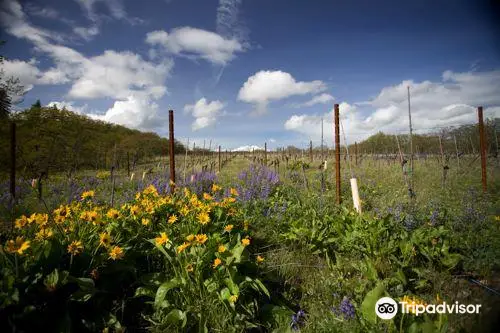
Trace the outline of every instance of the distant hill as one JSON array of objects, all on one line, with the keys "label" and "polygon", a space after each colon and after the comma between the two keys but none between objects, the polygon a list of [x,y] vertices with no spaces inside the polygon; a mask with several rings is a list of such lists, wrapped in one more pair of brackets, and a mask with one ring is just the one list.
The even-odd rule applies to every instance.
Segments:
[{"label": "distant hill", "polygon": [[[160,155],[166,155],[168,151],[168,139],[162,138],[155,133],[139,131],[93,119],[64,109],[60,110],[55,107],[41,107],[39,102],[28,109],[9,116],[17,125],[17,169],[22,171],[22,176],[37,177],[43,172],[52,172],[57,171],[74,172],[81,169],[110,168],[115,160],[118,166],[126,167],[128,158],[130,165]],[[5,119],[1,119],[0,127],[0,173],[7,172],[10,164],[10,139],[9,122]],[[184,152],[186,148],[176,140],[175,145],[176,154]]]}]

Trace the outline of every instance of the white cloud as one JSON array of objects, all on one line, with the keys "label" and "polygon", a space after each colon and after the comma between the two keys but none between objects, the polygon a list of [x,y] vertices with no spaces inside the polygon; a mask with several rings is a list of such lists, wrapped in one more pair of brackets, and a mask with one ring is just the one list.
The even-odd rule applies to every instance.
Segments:
[{"label": "white cloud", "polygon": [[[407,86],[410,86],[410,96],[413,128],[418,134],[437,130],[442,127],[473,123],[477,122],[477,106],[483,106],[486,117],[500,117],[500,96],[498,92],[500,88],[500,70],[486,72],[472,72],[456,73],[449,71],[443,72],[443,80],[439,82],[423,81],[424,82],[405,81],[393,86],[384,87],[373,100],[356,104],[364,107],[369,106],[373,107],[375,111],[363,116],[356,106],[345,103],[340,104],[340,112],[343,124],[349,143],[362,140],[379,131],[390,133],[408,133],[408,97]],[[297,132],[319,141],[321,129],[321,117],[325,118],[325,137],[330,143],[333,138],[332,118],[334,113],[330,112],[323,115],[292,115],[284,124],[285,129]]]},{"label": "white cloud", "polygon": [[216,33],[200,29],[189,27],[174,28],[170,33],[162,30],[153,31],[147,34],[146,43],[153,45],[159,45],[168,53],[176,55],[203,59],[215,64],[224,65],[235,57],[235,53],[244,51],[243,46],[235,39],[226,39]]},{"label": "white cloud", "polygon": [[54,9],[49,7],[41,7],[33,3],[29,3],[25,6],[28,14],[34,16],[45,18],[53,19],[57,19],[61,16],[60,15],[57,10]]},{"label": "white cloud", "polygon": [[326,89],[326,84],[318,80],[307,82],[297,82],[291,74],[281,71],[259,71],[248,79],[243,85],[238,94],[238,99],[245,102],[256,104],[257,108],[256,113],[261,114],[265,113],[268,101],[283,99],[295,95],[302,95],[318,93]]},{"label": "white cloud", "polygon": [[173,66],[173,62],[169,60],[165,60],[159,63],[154,63],[146,61],[139,55],[127,51],[123,52],[112,51],[108,50],[101,55],[83,60],[79,65],[80,69],[74,82],[69,92],[69,96],[76,98],[88,98],[109,97],[113,98],[124,99],[131,95],[143,94],[158,98],[162,97],[167,91],[164,83],[170,72]]},{"label": "white cloud", "polygon": [[91,26],[89,27],[75,27],[73,28],[73,32],[82,38],[88,41],[92,39],[94,37],[99,34],[99,28],[96,26]]},{"label": "white cloud", "polygon": [[241,146],[232,150],[234,152],[241,152],[245,151],[250,152],[254,150],[256,151],[259,150],[265,150],[263,149],[265,148],[254,145],[244,145],[246,146]]},{"label": "white cloud", "polygon": [[335,98],[331,95],[327,93],[324,93],[319,95],[315,96],[310,100],[306,102],[299,104],[295,104],[291,105],[295,108],[308,107],[309,107],[313,106],[317,104],[326,104],[330,102],[335,100]]},{"label": "white cloud", "polygon": [[127,15],[121,0],[76,0],[82,7],[85,11],[90,20],[94,21],[98,21],[98,14],[94,10],[94,5],[99,2],[103,2],[106,6],[110,12],[111,16],[117,19],[121,19],[126,18]]},{"label": "white cloud", "polygon": [[126,100],[119,101],[115,101],[113,106],[102,115],[94,114],[88,114],[91,118],[119,124],[130,128],[143,129],[148,129],[157,127],[160,119],[164,119],[158,114],[158,104],[145,98],[131,95],[126,98]]},{"label": "white cloud", "polygon": [[207,102],[206,98],[202,98],[192,105],[185,105],[184,111],[192,114],[195,119],[192,125],[192,130],[195,131],[207,127],[214,125],[217,119],[221,112],[226,105],[220,101],[216,100],[211,102]]},{"label": "white cloud", "polygon": [[80,114],[85,114],[88,110],[88,105],[86,104],[82,106],[77,106],[71,101],[52,101],[47,104],[48,108],[54,106],[61,110],[61,109],[65,108],[66,110],[74,112]]},{"label": "white cloud", "polygon": [[127,51],[118,52],[109,50],[100,55],[88,58],[73,49],[53,42],[52,33],[34,27],[28,23],[19,3],[11,0],[3,2],[0,8],[0,18],[9,33],[19,38],[27,39],[33,43],[37,51],[49,54],[55,65],[42,74],[32,63],[29,69],[27,64],[23,64],[25,71],[29,70],[37,80],[31,79],[30,84],[55,84],[70,83],[71,87],[68,96],[75,98],[89,98],[108,97],[121,100],[127,99],[131,95],[157,99],[163,96],[166,92],[165,81],[174,65],[172,60],[162,58],[155,62],[146,61],[140,55]]}]

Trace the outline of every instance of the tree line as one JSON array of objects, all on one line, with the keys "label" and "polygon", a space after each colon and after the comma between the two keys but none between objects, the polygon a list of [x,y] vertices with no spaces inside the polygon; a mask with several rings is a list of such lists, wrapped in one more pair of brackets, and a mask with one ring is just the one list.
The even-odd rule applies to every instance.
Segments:
[{"label": "tree line", "polygon": [[[81,169],[109,169],[113,166],[123,168],[132,167],[139,162],[168,154],[169,140],[154,133],[135,130],[91,118],[68,110],[55,107],[44,107],[38,102],[26,110],[16,113],[11,113],[0,119],[0,173],[8,172],[10,164],[10,123],[14,122],[16,126],[16,167],[27,177],[39,177],[43,174],[63,171],[71,174]],[[185,147],[176,140],[174,144],[175,153],[185,153]]]}]

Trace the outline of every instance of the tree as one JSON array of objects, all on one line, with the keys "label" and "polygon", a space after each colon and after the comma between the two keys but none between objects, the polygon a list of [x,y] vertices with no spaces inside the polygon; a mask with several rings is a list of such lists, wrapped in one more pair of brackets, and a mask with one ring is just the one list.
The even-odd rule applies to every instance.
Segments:
[{"label": "tree", "polygon": [[[12,76],[7,77],[3,68],[5,57],[1,55],[0,56],[0,118],[4,118],[8,116],[10,112],[10,108],[12,104],[17,104],[22,102],[22,96],[26,95],[25,87],[21,84],[19,79]],[[6,41],[0,41],[0,46],[4,45]]]}]

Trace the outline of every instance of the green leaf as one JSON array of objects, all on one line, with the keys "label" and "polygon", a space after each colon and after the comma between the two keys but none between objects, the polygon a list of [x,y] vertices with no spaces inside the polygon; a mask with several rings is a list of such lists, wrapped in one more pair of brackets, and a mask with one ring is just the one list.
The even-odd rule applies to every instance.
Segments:
[{"label": "green leaf", "polygon": [[145,287],[138,287],[135,292],[134,297],[140,297],[144,296],[146,297],[155,298],[155,294],[154,291],[149,288]]},{"label": "green leaf", "polygon": [[187,322],[187,318],[186,313],[178,309],[173,309],[167,314],[165,318],[166,322],[170,323],[175,324],[182,322],[182,328],[184,328]]},{"label": "green leaf", "polygon": [[271,298],[270,294],[268,290],[265,286],[259,279],[255,279],[254,281],[259,287],[262,292],[269,298]]},{"label": "green leaf", "polygon": [[160,307],[160,306],[163,302],[168,292],[168,291],[181,285],[181,280],[177,278],[174,278],[169,281],[164,283],[158,288],[155,299],[155,307]]},{"label": "green leaf", "polygon": [[385,290],[385,285],[380,281],[375,288],[368,292],[363,301],[361,307],[362,312],[365,319],[372,323],[376,323],[377,317],[375,310],[375,305],[379,298],[380,299],[383,294]]}]

